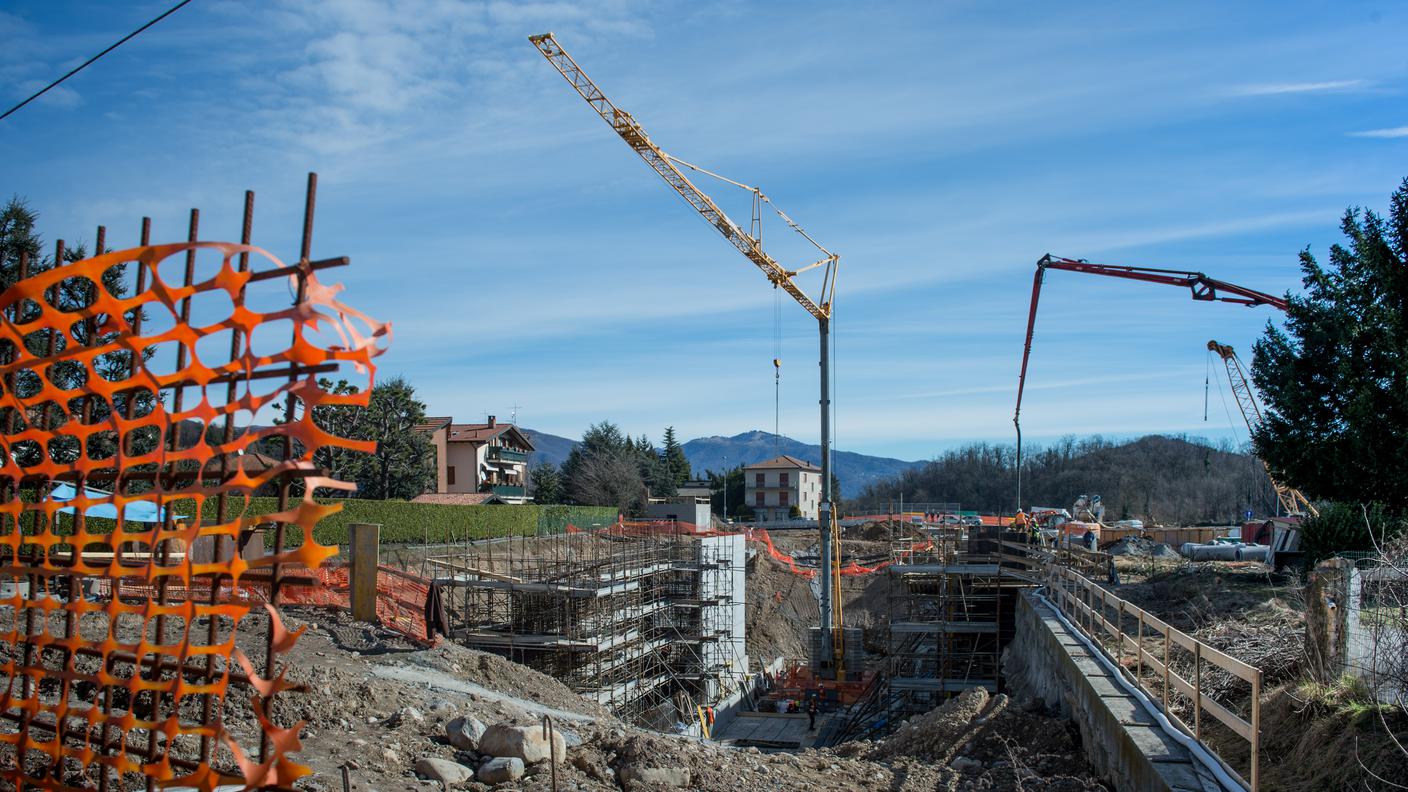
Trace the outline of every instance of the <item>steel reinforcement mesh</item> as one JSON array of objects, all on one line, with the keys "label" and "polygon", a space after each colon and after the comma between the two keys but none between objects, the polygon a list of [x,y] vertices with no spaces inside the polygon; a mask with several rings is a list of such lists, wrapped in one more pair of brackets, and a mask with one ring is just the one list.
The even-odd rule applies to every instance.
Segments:
[{"label": "steel reinforcement mesh", "polygon": [[[291,688],[280,659],[302,632],[285,629],[274,607],[281,582],[299,570],[315,570],[337,549],[317,543],[312,528],[337,506],[318,505],[310,496],[315,488],[348,488],[320,474],[313,461],[320,447],[372,451],[372,444],[334,437],[313,421],[319,408],[366,404],[367,392],[337,396],[320,387],[316,374],[355,368],[371,383],[371,359],[383,349],[390,330],[337,301],[336,288],[319,282],[307,254],[315,181],[311,177],[301,261],[290,267],[249,244],[203,242],[145,245],[116,252],[103,252],[101,228],[96,256],[67,263],[61,243],[46,270],[31,274],[22,258],[18,280],[0,295],[0,715],[0,778],[11,789],[86,790],[168,786],[285,788],[310,771],[289,758],[298,748],[301,723],[277,724],[271,709],[276,695]],[[277,490],[282,507],[274,513],[249,513],[248,495]],[[237,706],[258,725],[238,738],[227,728],[225,714]],[[259,311],[250,294],[261,283],[282,306]],[[261,530],[274,533],[271,554],[242,552],[263,538]],[[278,411],[272,426],[252,423],[262,411]],[[197,279],[196,255],[215,257]],[[241,623],[257,637],[235,646]],[[254,199],[246,195],[245,241]]]}]

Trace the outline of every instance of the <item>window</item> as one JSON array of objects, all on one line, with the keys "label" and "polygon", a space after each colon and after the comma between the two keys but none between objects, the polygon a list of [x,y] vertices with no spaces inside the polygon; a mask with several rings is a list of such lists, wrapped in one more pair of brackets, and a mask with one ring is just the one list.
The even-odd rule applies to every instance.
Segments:
[{"label": "window", "polygon": [[781,472],[779,475],[779,486],[784,487],[789,487],[789,473],[785,472]]},{"label": "window", "polygon": [[755,473],[755,487],[760,488],[765,487],[765,473]]},{"label": "window", "polygon": [[778,505],[781,507],[787,507],[789,504],[789,492],[785,490],[779,492],[779,498]]},{"label": "window", "polygon": [[453,485],[456,483],[455,470],[455,466],[447,466],[447,485]]},{"label": "window", "polygon": [[756,491],[755,496],[755,504],[757,507],[761,507],[765,506],[765,493],[762,491]]}]

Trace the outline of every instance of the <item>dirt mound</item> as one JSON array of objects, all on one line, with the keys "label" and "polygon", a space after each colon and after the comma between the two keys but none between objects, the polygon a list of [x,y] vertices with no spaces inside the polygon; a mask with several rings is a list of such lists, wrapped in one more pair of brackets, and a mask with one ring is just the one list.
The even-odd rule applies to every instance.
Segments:
[{"label": "dirt mound", "polygon": [[846,743],[835,750],[838,754],[888,763],[906,782],[902,788],[944,788],[956,790],[1017,790],[1059,792],[1108,789],[1085,764],[1074,728],[1067,722],[1018,707],[1005,695],[990,696],[985,690],[974,687],[936,708],[905,722],[893,735],[879,742]]}]

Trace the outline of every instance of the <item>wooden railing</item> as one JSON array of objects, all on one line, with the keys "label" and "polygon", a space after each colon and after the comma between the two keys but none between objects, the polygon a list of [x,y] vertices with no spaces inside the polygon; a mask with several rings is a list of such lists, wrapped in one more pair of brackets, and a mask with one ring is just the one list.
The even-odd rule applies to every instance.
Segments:
[{"label": "wooden railing", "polygon": [[[1086,576],[1060,563],[1047,563],[1044,568],[1049,598],[1085,635],[1100,644],[1119,668],[1153,700],[1170,722],[1194,738],[1222,763],[1223,768],[1251,792],[1258,791],[1259,775],[1261,670],[1190,636],[1144,610],[1116,596]],[[1250,688],[1249,717],[1245,718],[1204,692],[1204,672],[1208,665],[1247,683]],[[1247,776],[1237,771],[1222,754],[1205,740],[1204,713],[1250,744]],[[1191,679],[1186,678],[1175,668],[1186,668],[1191,658]],[[1191,707],[1192,727],[1186,722],[1187,708]],[[1180,716],[1170,704],[1179,705]]]}]

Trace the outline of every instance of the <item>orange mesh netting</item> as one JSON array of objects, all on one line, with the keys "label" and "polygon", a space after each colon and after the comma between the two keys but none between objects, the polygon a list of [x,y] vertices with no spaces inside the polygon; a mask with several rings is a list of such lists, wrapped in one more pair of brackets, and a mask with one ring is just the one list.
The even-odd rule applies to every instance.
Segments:
[{"label": "orange mesh netting", "polygon": [[[692,523],[669,520],[647,521],[629,521],[618,518],[618,523],[595,530],[599,533],[627,536],[668,535],[713,536],[742,533],[747,541],[761,544],[771,559],[785,567],[788,571],[805,578],[814,578],[817,573],[817,568],[799,564],[793,556],[778,550],[766,528],[746,527],[739,531],[702,530]],[[844,576],[856,576],[872,574],[882,570],[919,552],[924,552],[933,548],[933,542],[925,542],[901,551],[895,559],[882,561],[874,565],[862,565],[853,560],[841,567],[840,574]],[[581,533],[586,531],[570,524],[566,527],[568,533]]]},{"label": "orange mesh netting", "polygon": [[[0,555],[0,775],[11,789],[88,790],[178,783],[209,791],[219,784],[286,787],[308,771],[287,756],[300,749],[299,723],[282,727],[270,718],[271,699],[290,686],[276,657],[296,643],[300,631],[285,630],[275,610],[242,593],[251,585],[276,590],[284,568],[316,569],[337,550],[314,539],[315,523],[340,507],[319,505],[310,498],[314,487],[349,488],[317,473],[312,454],[325,445],[370,452],[374,445],[333,436],[312,421],[315,406],[366,404],[367,392],[335,396],[319,387],[315,375],[345,364],[371,375],[371,361],[389,338],[389,329],[336,301],[337,288],[319,282],[310,267],[288,268],[257,247],[213,241],[140,246],[67,263],[21,280],[0,295],[0,389]],[[259,525],[302,534],[297,546],[249,561],[233,549]],[[305,494],[275,513],[247,513],[248,497],[260,487],[286,489],[291,479],[303,479]],[[224,729],[222,711],[247,702],[262,730],[261,745],[241,745]],[[235,631],[254,606],[267,622],[267,643],[248,655],[235,645]],[[249,300],[256,280],[285,307],[260,312]],[[113,289],[105,273],[124,266],[136,271],[135,289]],[[246,452],[273,442],[285,453],[256,469]],[[251,418],[276,405],[288,405],[285,423],[251,426]],[[221,263],[208,278],[194,281],[196,255],[217,255]],[[62,500],[55,482],[68,482],[70,497]],[[249,271],[249,258],[263,264],[262,274]]]},{"label": "orange mesh netting", "polygon": [[[424,644],[434,643],[428,640],[424,608],[429,588],[429,581],[395,568],[378,565],[376,609],[378,623],[413,641]],[[316,585],[291,585],[284,588],[284,603],[351,609],[351,597],[350,568],[344,564],[330,563],[315,571]]]}]

